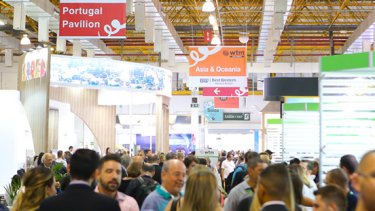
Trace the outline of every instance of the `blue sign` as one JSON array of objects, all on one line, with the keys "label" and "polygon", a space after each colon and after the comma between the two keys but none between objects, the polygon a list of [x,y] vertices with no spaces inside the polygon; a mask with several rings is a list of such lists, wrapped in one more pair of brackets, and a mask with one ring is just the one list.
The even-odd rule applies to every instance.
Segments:
[{"label": "blue sign", "polygon": [[206,118],[208,122],[223,122],[223,110],[221,109],[215,109],[214,107],[214,103],[213,101],[209,101],[204,104],[204,115]]}]

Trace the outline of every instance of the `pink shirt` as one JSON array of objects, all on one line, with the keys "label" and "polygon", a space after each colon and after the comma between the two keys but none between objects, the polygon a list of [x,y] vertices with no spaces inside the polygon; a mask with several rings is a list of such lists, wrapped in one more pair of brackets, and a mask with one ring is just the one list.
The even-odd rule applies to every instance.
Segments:
[{"label": "pink shirt", "polygon": [[[117,192],[116,196],[116,200],[120,203],[119,204],[121,211],[139,211],[139,209],[138,205],[136,201],[133,197],[127,195],[121,192]],[[99,193],[98,186],[95,188],[95,192]]]}]

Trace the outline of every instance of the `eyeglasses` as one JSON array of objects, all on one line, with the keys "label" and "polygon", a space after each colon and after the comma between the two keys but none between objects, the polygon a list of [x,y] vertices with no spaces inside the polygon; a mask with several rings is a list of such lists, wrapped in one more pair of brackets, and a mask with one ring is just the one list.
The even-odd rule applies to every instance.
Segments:
[{"label": "eyeglasses", "polygon": [[375,179],[375,172],[373,172],[369,174],[361,173],[362,172],[357,172],[359,176],[362,176],[366,178],[370,178]]}]

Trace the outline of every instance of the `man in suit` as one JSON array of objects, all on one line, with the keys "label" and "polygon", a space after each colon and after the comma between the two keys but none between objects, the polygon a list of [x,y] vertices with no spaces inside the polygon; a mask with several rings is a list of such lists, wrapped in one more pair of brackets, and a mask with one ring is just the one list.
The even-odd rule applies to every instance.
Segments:
[{"label": "man in suit", "polygon": [[290,188],[291,186],[287,168],[282,164],[276,164],[272,165],[263,170],[263,171],[260,175],[257,192],[257,194],[259,201],[262,206],[261,211],[287,211],[289,206],[296,206],[290,204],[292,197]]},{"label": "man in suit", "polygon": [[40,211],[48,211],[52,210],[57,211],[82,211],[86,210],[95,211],[120,211],[119,205],[116,200],[94,192],[94,190],[90,187],[95,179],[96,171],[99,164],[99,156],[95,151],[87,149],[79,149],[72,155],[70,167],[70,172],[72,179],[70,184],[63,193],[56,196],[45,199],[40,206]]}]

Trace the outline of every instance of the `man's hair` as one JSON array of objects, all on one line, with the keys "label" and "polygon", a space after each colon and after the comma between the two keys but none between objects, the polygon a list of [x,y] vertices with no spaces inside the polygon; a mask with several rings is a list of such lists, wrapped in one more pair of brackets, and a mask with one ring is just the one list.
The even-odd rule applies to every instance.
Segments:
[{"label": "man's hair", "polygon": [[346,174],[342,169],[338,168],[330,170],[327,174],[334,184],[343,189],[345,189],[348,185],[349,180],[347,175]]},{"label": "man's hair", "polygon": [[246,163],[248,167],[249,168],[253,168],[251,169],[257,168],[255,167],[259,164],[257,163],[263,163],[265,162],[261,160],[259,154],[256,152],[248,152],[250,153],[246,153],[246,157],[247,163]]},{"label": "man's hair", "polygon": [[70,171],[71,177],[74,179],[85,180],[87,181],[91,176],[97,168],[99,164],[99,156],[95,151],[88,149],[79,149],[71,156]]},{"label": "man's hair", "polygon": [[342,156],[340,160],[340,168],[346,167],[345,168],[348,170],[349,174],[353,174],[357,169],[358,165],[358,162],[355,156],[350,154],[349,154]]},{"label": "man's hair", "polygon": [[226,158],[229,158],[232,154],[233,156],[232,152],[228,152]]},{"label": "man's hair", "polygon": [[271,196],[277,198],[282,199],[289,195],[292,190],[289,188],[293,185],[290,184],[289,174],[287,168],[282,164],[274,164],[264,169],[260,175],[260,179],[259,181],[264,187],[269,196]]},{"label": "man's hair", "polygon": [[142,167],[142,171],[145,172],[154,172],[155,170],[155,169],[154,165],[148,163],[144,163]]},{"label": "man's hair", "polygon": [[176,153],[172,152],[170,152],[166,154],[166,160],[176,159],[177,157]]},{"label": "man's hair", "polygon": [[343,191],[338,186],[334,185],[329,185],[327,186],[319,188],[316,192],[315,190],[314,194],[315,196],[320,195],[322,199],[326,204],[330,204],[332,203],[336,204],[337,207],[339,211],[345,211],[347,208],[347,200],[345,195]]},{"label": "man's hair", "polygon": [[184,158],[185,157],[183,153],[181,152],[177,152],[177,158],[179,159],[180,158]]},{"label": "man's hair", "polygon": [[152,151],[149,149],[145,149],[144,152],[145,156],[149,151]]},{"label": "man's hair", "polygon": [[57,153],[57,157],[60,158],[63,156],[63,151],[61,150],[60,149]]},{"label": "man's hair", "polygon": [[194,163],[199,164],[199,160],[194,156],[190,155],[186,157],[185,158],[183,162],[185,164],[186,168],[188,168],[192,162],[196,162]]},{"label": "man's hair", "polygon": [[296,158],[294,158],[290,160],[289,165],[295,164],[299,164],[298,165],[301,163],[300,159]]},{"label": "man's hair", "polygon": [[159,160],[159,156],[155,154],[155,155],[150,156],[148,159],[149,163],[154,163],[158,161]]},{"label": "man's hair", "polygon": [[73,148],[73,146],[69,146],[68,150],[69,148],[69,150]]},{"label": "man's hair", "polygon": [[120,165],[121,163],[121,159],[119,155],[115,154],[109,154],[105,156],[100,159],[98,168],[101,169],[102,169],[103,166],[105,162],[110,161],[114,161],[119,163]]}]

